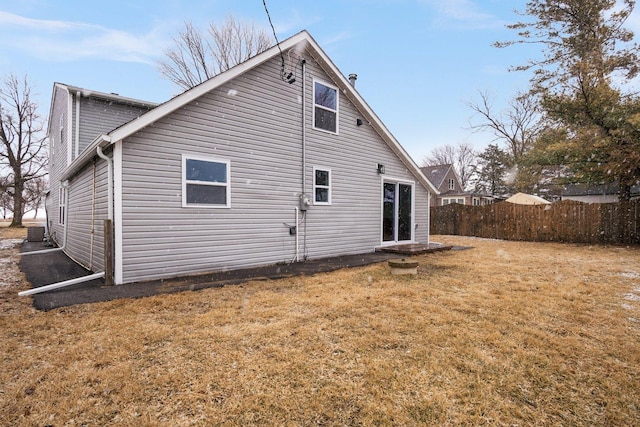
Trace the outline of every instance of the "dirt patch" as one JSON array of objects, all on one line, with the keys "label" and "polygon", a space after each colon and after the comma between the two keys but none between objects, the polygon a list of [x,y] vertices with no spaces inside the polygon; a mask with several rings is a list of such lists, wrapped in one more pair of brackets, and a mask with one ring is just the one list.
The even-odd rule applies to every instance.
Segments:
[{"label": "dirt patch", "polygon": [[[252,282],[243,285],[130,300],[121,300],[38,312],[31,307],[29,298],[17,298],[17,292],[28,287],[11,261],[2,264],[16,279],[0,289],[2,300],[0,319],[0,360],[0,425],[11,425],[403,425],[640,425],[640,327],[640,302],[626,297],[637,294],[640,250],[632,248],[510,242],[435,235],[434,241],[475,249],[422,255],[417,276],[392,276],[386,263],[311,276]],[[16,260],[13,249],[0,255]]]}]

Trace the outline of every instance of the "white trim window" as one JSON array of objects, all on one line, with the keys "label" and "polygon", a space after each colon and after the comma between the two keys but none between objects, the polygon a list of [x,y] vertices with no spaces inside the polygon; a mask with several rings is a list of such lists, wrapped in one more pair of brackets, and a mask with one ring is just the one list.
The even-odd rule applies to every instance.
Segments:
[{"label": "white trim window", "polygon": [[455,180],[453,179],[449,179],[448,182],[448,189],[450,190],[454,190],[455,188]]},{"label": "white trim window", "polygon": [[60,225],[64,225],[65,223],[66,207],[66,203],[67,189],[61,186],[59,187],[58,204],[59,211],[58,214],[58,224]]},{"label": "white trim window", "polygon": [[188,155],[182,154],[182,206],[187,207],[210,208],[230,208],[230,161],[211,157]]},{"label": "white trim window", "polygon": [[442,205],[444,206],[450,204],[455,204],[455,203],[464,205],[465,203],[465,199],[463,198],[443,198],[442,201]]},{"label": "white trim window", "polygon": [[60,116],[59,123],[59,141],[61,144],[64,140],[64,117],[62,116]]},{"label": "white trim window", "polygon": [[336,87],[332,86],[320,81],[314,80],[313,91],[314,108],[313,111],[313,128],[337,134],[338,132],[338,99],[339,93]]},{"label": "white trim window", "polygon": [[314,167],[313,172],[314,182],[313,180],[314,201],[314,205],[331,205],[331,169],[322,167]]}]

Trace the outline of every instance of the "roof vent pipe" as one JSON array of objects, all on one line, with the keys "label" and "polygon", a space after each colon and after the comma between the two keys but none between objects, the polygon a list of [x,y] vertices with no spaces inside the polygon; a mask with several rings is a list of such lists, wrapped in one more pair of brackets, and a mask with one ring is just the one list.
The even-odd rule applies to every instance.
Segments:
[{"label": "roof vent pipe", "polygon": [[354,73],[350,73],[348,78],[352,86],[355,87],[355,83],[357,79],[358,75]]}]

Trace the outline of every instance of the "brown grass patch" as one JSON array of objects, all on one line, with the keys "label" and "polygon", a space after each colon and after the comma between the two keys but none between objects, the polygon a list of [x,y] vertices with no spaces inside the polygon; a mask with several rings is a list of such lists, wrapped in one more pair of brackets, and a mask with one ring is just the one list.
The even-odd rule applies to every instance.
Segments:
[{"label": "brown grass patch", "polygon": [[418,277],[391,276],[385,263],[316,275],[132,300],[123,300],[38,312],[15,294],[28,285],[21,281],[2,286],[0,398],[0,424],[9,425],[414,425],[640,425],[640,250],[632,248],[510,242],[437,235],[433,240],[476,247],[471,250],[445,252],[421,256]]}]

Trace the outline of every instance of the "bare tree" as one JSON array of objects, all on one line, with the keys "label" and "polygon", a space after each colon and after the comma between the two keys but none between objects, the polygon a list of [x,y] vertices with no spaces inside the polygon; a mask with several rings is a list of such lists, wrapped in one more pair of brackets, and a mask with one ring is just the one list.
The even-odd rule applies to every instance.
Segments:
[{"label": "bare tree", "polygon": [[12,211],[13,209],[13,198],[7,190],[10,187],[9,182],[9,176],[0,176],[0,209],[2,209],[2,219],[6,220],[7,216],[7,212]]},{"label": "bare tree", "polygon": [[432,149],[430,154],[424,157],[422,162],[423,166],[434,166],[446,164],[452,164],[460,179],[463,188],[467,189],[475,169],[475,164],[477,159],[477,155],[470,143],[466,142],[460,142],[457,146],[451,145],[444,145]]},{"label": "bare tree", "polygon": [[0,170],[8,170],[7,179],[4,190],[13,198],[13,218],[11,226],[21,227],[24,210],[24,192],[26,184],[32,180],[41,178],[46,175],[46,136],[43,131],[44,123],[37,111],[38,106],[32,99],[32,88],[28,81],[26,75],[21,81],[14,75],[8,75],[0,89]]},{"label": "bare tree", "polygon": [[494,142],[503,142],[506,148],[506,152],[510,155],[513,163],[517,166],[524,155],[533,145],[537,137],[544,128],[543,116],[537,99],[529,94],[519,94],[509,102],[507,111],[501,112],[494,112],[488,93],[479,91],[480,102],[471,101],[466,104],[473,112],[480,116],[481,122],[470,124],[469,128],[474,131],[490,131],[495,137]]},{"label": "bare tree", "polygon": [[33,210],[34,214],[33,219],[37,218],[38,211],[43,206],[46,190],[48,186],[48,181],[46,177],[43,176],[35,178],[25,183],[24,196],[24,203],[25,211]]},{"label": "bare tree", "polygon": [[273,44],[266,30],[257,28],[252,24],[237,22],[233,16],[229,16],[222,25],[210,24],[206,35],[189,22],[185,22],[185,28],[174,39],[175,45],[165,51],[166,59],[159,61],[158,66],[162,75],[185,90],[195,86],[224,71],[268,49]]}]

